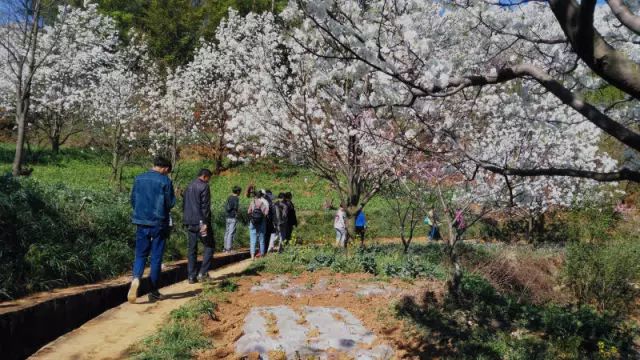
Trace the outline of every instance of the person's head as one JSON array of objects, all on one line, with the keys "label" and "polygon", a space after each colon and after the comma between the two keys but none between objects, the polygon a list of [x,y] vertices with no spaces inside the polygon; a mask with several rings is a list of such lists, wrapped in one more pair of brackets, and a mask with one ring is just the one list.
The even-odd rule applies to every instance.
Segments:
[{"label": "person's head", "polygon": [[257,198],[261,198],[265,195],[264,194],[262,190],[255,190],[254,193],[254,197]]},{"label": "person's head", "polygon": [[282,192],[281,191],[278,195],[278,199],[282,199],[281,200],[285,199],[285,194]]},{"label": "person's head", "polygon": [[232,189],[232,193],[236,195],[239,195],[240,194],[242,190],[241,187],[240,187],[236,185]]},{"label": "person's head", "polygon": [[286,192],[285,195],[285,199],[290,200],[292,200],[292,193],[290,192]]},{"label": "person's head", "polygon": [[341,202],[340,205],[340,209],[344,210],[345,208],[346,210],[346,206],[345,202]]},{"label": "person's head", "polygon": [[172,169],[172,165],[170,161],[167,159],[163,157],[159,156],[154,159],[153,164],[153,170],[158,172],[164,175],[166,175],[170,173]]},{"label": "person's head", "polygon": [[247,189],[246,195],[247,197],[251,197],[255,195],[254,190],[255,192],[255,186],[252,184],[250,184]]},{"label": "person's head", "polygon": [[270,189],[266,189],[265,191],[265,195],[266,194],[270,196],[272,195],[272,191]]},{"label": "person's head", "polygon": [[198,173],[198,177],[201,181],[208,182],[210,181],[212,174],[212,173],[209,169],[203,168]]}]

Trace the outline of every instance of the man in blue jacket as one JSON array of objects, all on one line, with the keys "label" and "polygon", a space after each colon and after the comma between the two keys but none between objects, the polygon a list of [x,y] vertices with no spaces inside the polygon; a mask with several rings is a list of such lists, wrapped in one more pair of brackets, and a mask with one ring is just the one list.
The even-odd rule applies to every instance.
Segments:
[{"label": "man in blue jacket", "polygon": [[161,271],[161,266],[167,238],[169,234],[170,218],[170,211],[176,201],[172,182],[167,175],[171,172],[172,167],[170,161],[161,157],[154,159],[154,165],[152,169],[136,177],[131,194],[131,204],[133,208],[132,223],[137,225],[135,253],[135,260],[133,266],[133,278],[128,295],[128,301],[133,304],[137,298],[137,292],[147,259],[151,255],[150,266],[151,291],[149,295],[149,301],[153,302],[161,299],[161,295],[158,290],[158,283]]}]

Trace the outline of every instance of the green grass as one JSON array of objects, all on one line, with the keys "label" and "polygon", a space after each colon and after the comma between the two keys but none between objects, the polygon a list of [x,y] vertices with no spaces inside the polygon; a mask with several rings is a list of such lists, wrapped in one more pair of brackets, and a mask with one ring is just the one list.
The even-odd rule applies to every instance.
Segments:
[{"label": "green grass", "polygon": [[350,249],[349,252],[329,246],[322,246],[314,245],[289,248],[281,254],[266,257],[252,264],[252,270],[262,272],[279,274],[284,273],[299,274],[305,271],[314,271],[322,269],[329,269],[334,272],[341,273],[369,273],[384,278],[402,278],[406,279],[425,278],[433,278],[442,280],[447,277],[447,269],[443,262],[442,247],[438,244],[418,245],[414,246],[409,254],[404,254],[400,245],[394,244],[368,246],[364,249]]},{"label": "green grass", "polygon": [[206,284],[202,293],[184,305],[172,311],[169,316],[168,322],[160,328],[157,332],[143,341],[134,352],[133,358],[139,360],[158,360],[191,359],[195,351],[209,348],[213,344],[203,335],[203,319],[216,319],[217,304],[226,301],[231,292],[238,290],[234,280],[226,279],[215,285]]},{"label": "green grass", "polygon": [[[335,238],[333,227],[334,210],[326,211],[322,209],[324,202],[331,199],[335,207],[340,202],[328,182],[319,178],[309,169],[289,164],[283,161],[273,160],[264,160],[259,162],[236,166],[213,178],[211,183],[212,197],[212,207],[216,224],[215,232],[221,237],[224,231],[224,204],[233,186],[239,184],[245,191],[249,184],[255,184],[258,188],[269,189],[276,195],[280,192],[291,191],[294,195],[294,200],[300,224],[293,236],[303,243],[329,243]],[[53,155],[47,150],[36,151],[37,155],[29,157],[27,166],[33,168],[31,179],[46,185],[62,185],[72,191],[112,191],[113,186],[109,181],[110,176],[109,153],[86,149],[62,148],[59,155]],[[383,198],[374,198],[367,206],[365,211],[369,221],[368,238],[383,237],[396,237],[400,233],[396,218]],[[178,194],[184,189],[202,167],[214,167],[211,162],[196,160],[180,161],[172,175]],[[128,194],[135,176],[145,171],[150,165],[150,157],[144,157],[123,168],[123,193]],[[0,174],[10,172],[14,145],[0,143]],[[242,246],[248,243],[248,231],[246,226],[241,226],[236,236]],[[426,226],[420,224],[416,232],[417,237],[427,233]],[[173,211],[174,219],[180,220],[180,202]],[[250,200],[241,195],[241,207],[247,209]],[[247,225],[245,217],[242,221]]]}]

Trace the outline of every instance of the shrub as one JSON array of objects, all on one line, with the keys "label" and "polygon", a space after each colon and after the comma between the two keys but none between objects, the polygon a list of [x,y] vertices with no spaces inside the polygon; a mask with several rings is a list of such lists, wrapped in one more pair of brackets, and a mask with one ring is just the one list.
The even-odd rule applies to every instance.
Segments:
[{"label": "shrub", "polygon": [[44,185],[28,179],[15,179],[9,176],[0,177],[0,297],[12,298],[57,287],[94,281],[117,275],[130,268],[133,255],[133,227],[130,223],[127,196],[110,193],[73,191],[61,185]]},{"label": "shrub", "polygon": [[601,311],[625,312],[632,305],[637,293],[634,284],[638,281],[640,273],[640,245],[636,241],[626,240],[613,240],[608,243],[597,244],[581,243],[574,243],[567,247],[566,263],[564,271],[567,284],[581,304],[593,304]]}]

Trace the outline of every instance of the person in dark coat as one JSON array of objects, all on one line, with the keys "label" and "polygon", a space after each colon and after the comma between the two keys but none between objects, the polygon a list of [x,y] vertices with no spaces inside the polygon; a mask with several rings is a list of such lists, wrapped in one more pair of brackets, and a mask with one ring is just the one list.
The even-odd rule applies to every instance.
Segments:
[{"label": "person in dark coat", "polygon": [[[208,272],[210,268],[214,251],[214,243],[211,216],[211,196],[209,184],[212,174],[211,170],[205,169],[201,169],[198,174],[198,177],[189,184],[183,195],[184,199],[183,204],[183,222],[186,228],[188,236],[188,280],[190,284],[208,278]],[[197,262],[197,245],[200,239],[204,248],[203,259],[199,272],[196,268]]]}]

